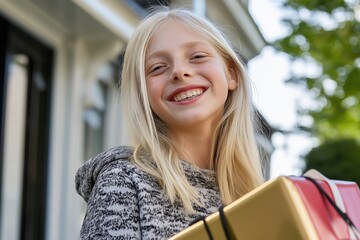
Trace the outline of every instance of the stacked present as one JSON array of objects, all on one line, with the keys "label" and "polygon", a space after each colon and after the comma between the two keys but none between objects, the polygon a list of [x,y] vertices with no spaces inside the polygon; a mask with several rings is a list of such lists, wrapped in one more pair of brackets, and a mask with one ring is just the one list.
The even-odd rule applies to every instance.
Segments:
[{"label": "stacked present", "polygon": [[172,240],[193,239],[238,239],[255,240],[264,239],[268,240],[277,239],[309,239],[313,240],[320,239],[330,240],[334,239],[360,239],[358,229],[360,229],[360,191],[358,185],[354,182],[329,180],[325,178],[315,180],[307,177],[288,177],[282,176],[267,182],[241,198],[217,212],[198,222],[171,238]]}]

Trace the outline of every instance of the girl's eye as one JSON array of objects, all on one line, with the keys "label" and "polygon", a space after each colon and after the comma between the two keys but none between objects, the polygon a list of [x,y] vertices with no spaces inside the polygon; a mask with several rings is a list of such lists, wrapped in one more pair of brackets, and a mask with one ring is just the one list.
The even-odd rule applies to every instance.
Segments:
[{"label": "girl's eye", "polygon": [[151,68],[150,67],[149,73],[151,73],[159,70],[165,67],[165,65],[157,65],[155,66]]},{"label": "girl's eye", "polygon": [[191,58],[194,59],[200,59],[205,57],[205,55],[199,54],[196,55]]},{"label": "girl's eye", "polygon": [[199,61],[201,61],[208,56],[208,54],[204,52],[195,52],[190,58],[190,60]]}]

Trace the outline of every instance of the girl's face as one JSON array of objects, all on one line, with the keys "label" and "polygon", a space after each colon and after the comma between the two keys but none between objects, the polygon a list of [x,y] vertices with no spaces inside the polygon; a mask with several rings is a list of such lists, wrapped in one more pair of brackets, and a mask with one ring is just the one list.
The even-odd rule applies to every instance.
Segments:
[{"label": "girl's face", "polygon": [[165,122],[168,127],[173,130],[177,130],[184,129],[191,130],[206,124],[217,124],[223,113],[224,105],[228,95],[228,91],[236,89],[235,71],[229,68],[212,44],[204,37],[198,33],[173,20],[170,20],[153,33],[147,48],[145,60],[145,70],[147,89],[150,106],[160,119]]}]

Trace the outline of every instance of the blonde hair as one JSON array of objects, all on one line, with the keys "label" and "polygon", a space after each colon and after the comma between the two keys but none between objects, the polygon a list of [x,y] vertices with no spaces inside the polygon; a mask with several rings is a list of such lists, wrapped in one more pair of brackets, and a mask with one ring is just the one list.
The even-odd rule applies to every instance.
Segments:
[{"label": "blonde hair", "polygon": [[178,198],[189,213],[193,213],[193,205],[198,203],[198,194],[188,182],[181,165],[177,148],[170,138],[166,133],[166,125],[152,112],[147,95],[145,75],[145,56],[148,43],[153,33],[158,27],[171,19],[183,24],[207,38],[236,73],[237,88],[229,93],[225,105],[224,113],[218,125],[211,149],[211,158],[210,169],[215,170],[223,204],[228,204],[252,190],[263,182],[262,171],[255,139],[253,118],[254,113],[251,100],[251,88],[249,80],[246,76],[244,67],[237,55],[223,35],[214,25],[204,18],[195,15],[187,10],[162,8],[152,12],[138,26],[129,42],[125,53],[121,81],[121,95],[124,108],[130,128],[130,132],[135,145],[133,160],[140,168],[152,175],[158,180],[168,197],[173,202]]}]

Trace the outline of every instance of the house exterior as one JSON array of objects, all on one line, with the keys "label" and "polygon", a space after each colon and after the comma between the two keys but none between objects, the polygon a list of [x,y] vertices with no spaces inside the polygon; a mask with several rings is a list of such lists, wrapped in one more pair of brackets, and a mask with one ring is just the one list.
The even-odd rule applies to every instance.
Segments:
[{"label": "house exterior", "polygon": [[[74,178],[75,172],[85,160],[99,152],[114,146],[127,143],[127,133],[122,121],[124,113],[120,108],[118,100],[118,59],[145,10],[151,2],[169,4],[171,1],[128,0],[0,0],[0,185],[0,239],[59,240],[78,239],[81,224],[85,210],[84,201],[75,193]],[[266,44],[247,10],[247,0],[178,0],[170,3],[185,5],[197,13],[207,17],[229,32],[233,44],[246,59],[250,59],[257,55]],[[263,140],[267,154],[271,153],[271,144],[266,136]]]}]

